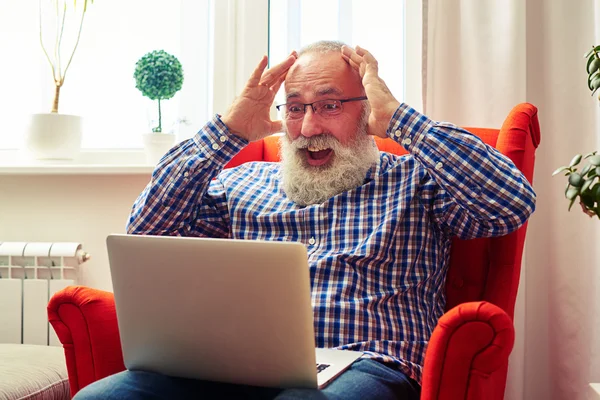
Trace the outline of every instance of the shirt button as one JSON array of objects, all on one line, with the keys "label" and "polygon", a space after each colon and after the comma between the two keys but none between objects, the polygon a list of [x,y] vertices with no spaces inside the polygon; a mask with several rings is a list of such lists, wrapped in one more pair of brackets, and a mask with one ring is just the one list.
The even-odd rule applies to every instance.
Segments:
[{"label": "shirt button", "polygon": [[219,145],[215,143],[211,146],[213,150],[217,150],[219,149]]},{"label": "shirt button", "polygon": [[402,142],[403,145],[410,145],[412,142],[410,138],[405,138]]},{"label": "shirt button", "polygon": [[443,168],[443,164],[442,162],[438,162],[435,166],[435,169],[438,170],[442,169]]},{"label": "shirt button", "polygon": [[226,142],[227,138],[226,136],[220,136],[219,140],[223,143]]},{"label": "shirt button", "polygon": [[394,134],[396,137],[400,137],[402,134],[403,133],[399,130],[396,130]]},{"label": "shirt button", "polygon": [[311,237],[308,242],[310,245],[314,245],[316,242],[315,238],[313,237]]},{"label": "shirt button", "polygon": [[190,175],[189,174],[188,172],[184,172],[183,176],[186,178]]}]

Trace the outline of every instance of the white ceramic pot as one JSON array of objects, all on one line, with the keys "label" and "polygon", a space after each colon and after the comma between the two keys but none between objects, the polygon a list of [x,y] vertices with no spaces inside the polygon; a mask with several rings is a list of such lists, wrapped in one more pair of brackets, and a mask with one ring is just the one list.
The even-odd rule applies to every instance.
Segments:
[{"label": "white ceramic pot", "polygon": [[146,159],[149,164],[156,165],[161,158],[174,146],[176,138],[175,134],[161,133],[148,133],[142,135],[146,157]]},{"label": "white ceramic pot", "polygon": [[50,113],[44,113],[40,114],[32,114],[29,125],[26,133],[25,144],[26,149],[34,158],[44,160],[74,160],[79,154],[81,149],[82,131],[82,119],[80,116]]}]

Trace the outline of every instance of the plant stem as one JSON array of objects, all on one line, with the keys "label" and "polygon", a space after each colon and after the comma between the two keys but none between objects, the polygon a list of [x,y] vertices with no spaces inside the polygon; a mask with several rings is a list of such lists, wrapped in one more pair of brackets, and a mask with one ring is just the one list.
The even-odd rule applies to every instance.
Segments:
[{"label": "plant stem", "polygon": [[[54,1],[56,8],[56,23],[55,38],[54,55],[54,59],[57,60],[59,56],[58,55],[58,51],[59,31],[59,16],[60,18],[59,9],[59,4],[58,0]],[[60,75],[60,67],[58,67],[59,73]]]},{"label": "plant stem", "polygon": [[66,3],[64,3],[63,11],[62,20],[59,39],[58,38],[57,51],[57,64],[58,62],[57,68],[59,72],[59,76],[61,72],[61,55],[60,51],[65,24],[66,12],[67,12],[66,7]]},{"label": "plant stem", "polygon": [[41,0],[39,0],[39,22],[40,42],[41,46],[44,53],[50,65],[51,66],[53,79],[56,81],[56,76],[54,63],[51,60],[43,43],[42,34],[42,15],[41,4]]},{"label": "plant stem", "polygon": [[78,34],[76,42],[68,62],[63,74],[62,73],[61,82],[65,79],[67,71],[70,65],[73,58],[75,52],[78,46],[78,44],[80,40],[81,33],[85,15],[85,7],[84,9],[81,18]]},{"label": "plant stem", "polygon": [[57,84],[55,87],[55,94],[52,109],[52,113],[58,113],[59,98],[60,90],[61,86]]},{"label": "plant stem", "polygon": [[161,102],[159,98],[158,100],[158,125],[157,132],[162,132],[162,128],[161,121],[162,118],[161,113]]}]

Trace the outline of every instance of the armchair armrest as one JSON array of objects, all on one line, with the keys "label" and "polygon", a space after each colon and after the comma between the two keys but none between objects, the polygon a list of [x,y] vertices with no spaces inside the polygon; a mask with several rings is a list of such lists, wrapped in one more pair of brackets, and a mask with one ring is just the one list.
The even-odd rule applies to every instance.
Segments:
[{"label": "armchair armrest", "polygon": [[431,337],[426,353],[423,374],[421,400],[464,399],[503,399],[503,393],[498,393],[496,380],[506,371],[509,355],[514,345],[514,329],[511,318],[500,308],[488,302],[462,303],[450,310],[441,317]]},{"label": "armchair armrest", "polygon": [[48,317],[64,349],[71,391],[71,397],[75,395],[80,389],[93,382],[109,375],[125,370],[122,354],[113,294],[108,292],[81,286],[70,286],[54,294],[50,300],[48,307]]}]

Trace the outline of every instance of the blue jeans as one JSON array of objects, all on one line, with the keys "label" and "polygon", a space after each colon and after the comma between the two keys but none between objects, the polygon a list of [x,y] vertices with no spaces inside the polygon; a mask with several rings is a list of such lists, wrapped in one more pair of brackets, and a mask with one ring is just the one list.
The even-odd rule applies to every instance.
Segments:
[{"label": "blue jeans", "polygon": [[322,390],[312,389],[280,389],[228,384],[171,377],[154,373],[139,371],[125,371],[108,377],[93,383],[84,388],[75,396],[75,400],[95,399],[126,400],[147,399],[341,399],[345,400],[360,399],[387,399],[418,400],[420,396],[420,387],[416,382],[408,378],[404,374],[381,363],[368,359],[360,359],[347,370]]}]

